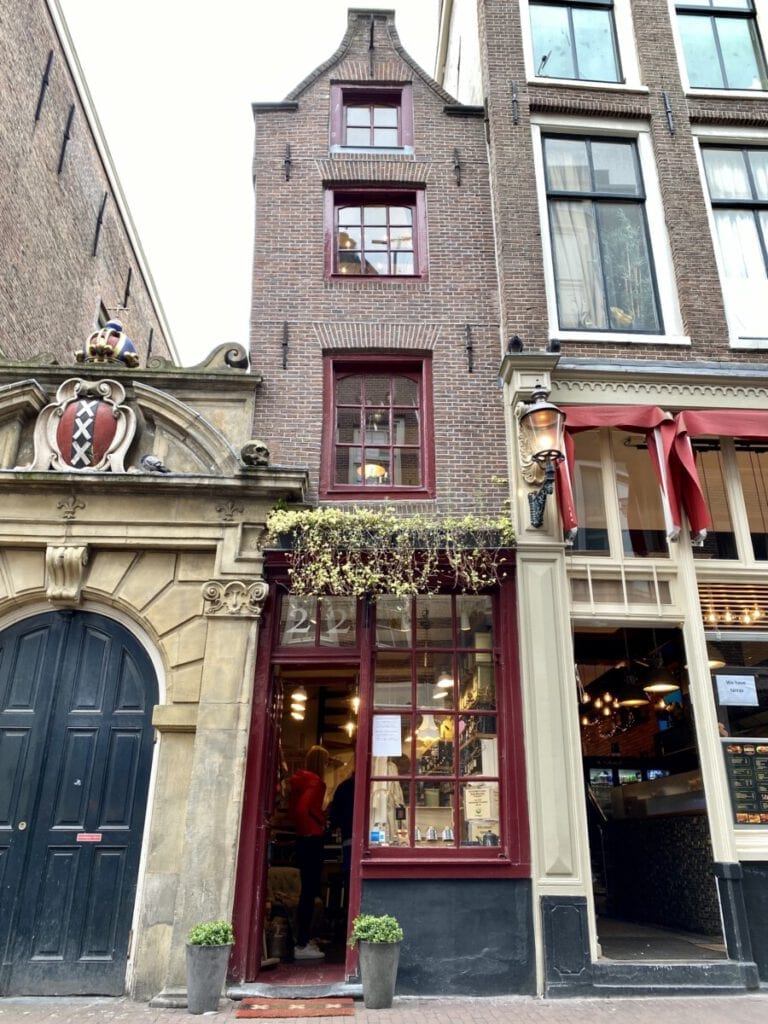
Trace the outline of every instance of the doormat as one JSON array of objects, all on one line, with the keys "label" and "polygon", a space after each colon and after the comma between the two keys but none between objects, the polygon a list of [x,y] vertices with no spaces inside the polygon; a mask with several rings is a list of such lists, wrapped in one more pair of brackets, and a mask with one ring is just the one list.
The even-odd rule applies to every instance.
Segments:
[{"label": "doormat", "polygon": [[315,1017],[354,1016],[354,999],[350,997],[331,997],[288,999],[284,998],[254,998],[242,999],[241,1006],[235,1013],[236,1018],[267,1018],[271,1019]]}]

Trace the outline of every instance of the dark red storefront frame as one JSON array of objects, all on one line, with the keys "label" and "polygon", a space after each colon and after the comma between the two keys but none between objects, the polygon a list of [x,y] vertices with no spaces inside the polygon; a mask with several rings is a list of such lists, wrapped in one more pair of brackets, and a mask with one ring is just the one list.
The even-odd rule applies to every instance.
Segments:
[{"label": "dark red storefront frame", "polygon": [[[359,646],[355,649],[281,649],[276,645],[280,593],[284,593],[284,556],[275,555],[267,561],[274,577],[263,612],[257,657],[233,913],[236,942],[230,963],[230,977],[239,983],[256,979],[261,964],[263,919],[266,890],[266,864],[272,794],[265,788],[274,774],[274,737],[271,719],[272,671],[275,665],[297,667],[324,664],[359,666],[361,707],[370,708],[373,645],[366,640],[363,629],[358,630]],[[511,573],[498,588],[496,652],[504,670],[497,693],[499,718],[504,738],[499,747],[499,779],[504,842],[500,848],[473,848],[471,853],[460,848],[433,853],[395,848],[367,850],[365,829],[356,829],[352,854],[349,912],[351,919],[360,907],[362,880],[388,878],[530,878],[530,851],[526,786],[522,695],[520,691],[515,583]],[[356,763],[366,765],[365,776],[358,780],[355,797],[355,821],[366,821],[370,766],[370,729],[362,728],[358,739]],[[346,976],[354,971],[356,956],[351,949],[347,954]]]}]

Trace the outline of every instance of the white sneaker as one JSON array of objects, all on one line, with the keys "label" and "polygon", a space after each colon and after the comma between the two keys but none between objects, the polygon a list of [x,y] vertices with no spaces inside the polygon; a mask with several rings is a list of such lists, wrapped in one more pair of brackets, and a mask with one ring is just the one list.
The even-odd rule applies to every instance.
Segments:
[{"label": "white sneaker", "polygon": [[294,960],[317,960],[325,958],[325,954],[319,949],[314,941],[310,941],[304,946],[296,946],[294,949]]}]

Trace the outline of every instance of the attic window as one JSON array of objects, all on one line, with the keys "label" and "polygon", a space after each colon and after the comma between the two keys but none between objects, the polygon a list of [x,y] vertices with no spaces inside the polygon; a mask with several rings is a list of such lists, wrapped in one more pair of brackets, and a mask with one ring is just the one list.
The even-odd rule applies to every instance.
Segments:
[{"label": "attic window", "polygon": [[338,151],[377,151],[382,152],[413,151],[412,87],[408,85],[388,86],[348,85],[336,84],[331,87],[331,149]]}]

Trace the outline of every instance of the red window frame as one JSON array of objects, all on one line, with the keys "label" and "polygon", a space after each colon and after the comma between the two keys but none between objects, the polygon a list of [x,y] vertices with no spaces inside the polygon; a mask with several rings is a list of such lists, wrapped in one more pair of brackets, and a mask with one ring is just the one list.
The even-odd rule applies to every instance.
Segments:
[{"label": "red window frame", "polygon": [[[338,499],[421,499],[435,495],[435,485],[432,391],[432,359],[425,355],[416,357],[371,355],[354,357],[329,355],[324,360],[324,417],[320,483],[320,496]],[[418,383],[419,443],[421,478],[419,485],[399,485],[391,483],[339,483],[335,481],[337,402],[337,383],[340,378],[358,374],[365,376],[392,376],[403,375]],[[366,407],[363,401],[358,408],[364,418]],[[396,448],[390,433],[390,441],[383,447]],[[355,446],[346,442],[342,445],[352,450]],[[391,402],[387,408],[391,412],[394,407]],[[360,445],[364,452],[365,444]]]},{"label": "red window frame", "polygon": [[[340,280],[411,280],[415,278],[427,280],[425,193],[423,189],[367,187],[351,188],[345,186],[326,189],[325,200],[325,263],[327,276]],[[373,272],[345,273],[340,270],[338,259],[337,231],[340,211],[350,207],[370,208],[375,207],[408,207],[412,209],[413,261],[413,272],[406,274],[379,273]],[[358,250],[361,254],[360,259],[364,260],[364,244],[361,240]],[[398,251],[387,243],[387,254]],[[387,213],[387,238],[391,229]]]},{"label": "red window frame", "polygon": [[[411,84],[383,85],[333,83],[331,88],[330,149],[370,150],[383,152],[409,150],[413,148],[413,115],[412,88]],[[351,106],[395,106],[399,109],[398,124],[398,144],[394,146],[374,146],[346,145],[346,109]]]}]

